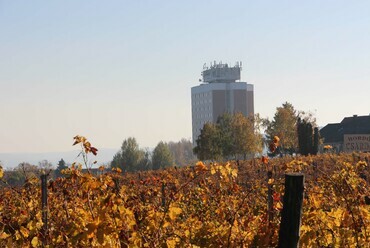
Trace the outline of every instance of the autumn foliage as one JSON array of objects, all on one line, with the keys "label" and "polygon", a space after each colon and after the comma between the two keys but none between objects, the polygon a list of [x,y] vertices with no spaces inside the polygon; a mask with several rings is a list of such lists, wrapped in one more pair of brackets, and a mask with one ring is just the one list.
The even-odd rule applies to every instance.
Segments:
[{"label": "autumn foliage", "polygon": [[[76,165],[64,171],[66,178],[59,178],[48,183],[49,219],[47,236],[43,238],[42,229],[40,181],[36,179],[29,180],[23,187],[14,188],[6,187],[0,190],[0,247],[42,247],[42,240],[46,240],[48,247],[255,247],[277,247],[285,172],[301,172],[305,174],[305,193],[301,229],[300,247],[365,247],[370,243],[369,166],[370,154],[324,154],[319,156],[297,157],[286,157],[268,160],[258,159],[248,161],[205,164],[200,162],[190,167],[122,174],[120,168],[107,171],[104,167],[100,168],[101,175],[95,176],[89,173],[82,173],[81,166]],[[273,220],[268,224],[267,205],[267,192],[268,184],[273,185]],[[97,152],[90,144],[84,150],[87,154]],[[274,176],[267,181],[267,170],[272,170]]]}]

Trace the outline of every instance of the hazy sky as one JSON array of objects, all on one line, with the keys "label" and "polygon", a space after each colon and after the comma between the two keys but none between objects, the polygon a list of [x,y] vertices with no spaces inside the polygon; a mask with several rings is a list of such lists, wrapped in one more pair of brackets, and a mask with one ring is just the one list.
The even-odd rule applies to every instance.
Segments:
[{"label": "hazy sky", "polygon": [[343,117],[355,114],[367,116],[370,112],[370,1],[341,1],[337,0],[297,1],[213,1],[197,0],[175,1],[98,1],[90,0],[36,1],[0,0],[0,152],[39,152],[71,150],[72,138],[75,134],[86,135],[97,148],[119,148],[125,137],[134,136],[142,147],[154,147],[160,140],[167,141],[191,137],[191,102],[190,87],[197,85],[204,62],[223,61],[233,65],[236,61],[243,61],[242,80],[254,84],[255,94],[255,112],[264,117],[272,117],[277,107],[287,100],[299,110],[312,110],[316,115],[318,124],[322,126],[330,122],[340,122]]}]

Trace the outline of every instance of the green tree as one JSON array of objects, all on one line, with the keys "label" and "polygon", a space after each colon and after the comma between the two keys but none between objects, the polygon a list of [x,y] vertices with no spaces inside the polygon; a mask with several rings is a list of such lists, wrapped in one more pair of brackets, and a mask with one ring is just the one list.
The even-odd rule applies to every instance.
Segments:
[{"label": "green tree", "polygon": [[216,123],[216,127],[218,130],[218,134],[219,139],[218,144],[221,146],[222,150],[222,157],[227,159],[235,156],[236,155],[235,150],[236,152],[236,145],[234,141],[233,126],[233,122],[234,116],[229,113],[225,113],[219,117],[218,118]]},{"label": "green tree", "polygon": [[22,162],[9,173],[9,177],[7,178],[7,182],[12,185],[22,185],[28,180],[32,178],[35,178],[40,176],[40,170],[38,166],[32,165],[26,162]]},{"label": "green tree", "polygon": [[4,178],[7,183],[12,186],[19,186],[24,184],[25,182],[25,177],[23,173],[20,171],[15,169],[11,171],[9,171],[5,174],[5,178]]},{"label": "green tree", "polygon": [[26,179],[29,179],[34,177],[38,177],[40,174],[40,170],[38,166],[34,165],[31,164],[26,162],[22,162],[14,169],[21,172],[22,172]]},{"label": "green tree", "polygon": [[245,158],[249,155],[251,156],[262,151],[262,136],[260,132],[260,119],[258,115],[254,116],[250,116],[246,117],[241,113],[229,114],[231,113],[225,113],[218,119],[217,124],[220,134],[220,139],[219,144],[221,145],[223,158],[228,159],[232,158],[236,159],[241,158]]},{"label": "green tree", "polygon": [[110,167],[113,168],[121,168],[122,164],[121,151],[118,151],[113,157],[112,162],[111,160]]},{"label": "green tree", "polygon": [[216,124],[210,123],[206,123],[201,130],[199,135],[196,141],[196,145],[193,150],[194,152],[197,156],[199,160],[217,160],[221,158],[222,156],[222,148],[220,145],[220,132]]},{"label": "green tree", "polygon": [[55,171],[55,177],[61,177],[64,175],[60,172],[63,170],[68,168],[68,167],[63,159],[62,159],[58,162],[57,166],[58,165]]},{"label": "green tree", "polygon": [[142,149],[140,149],[138,143],[134,137],[130,137],[124,140],[121,147],[121,150],[115,154],[111,163],[111,168],[116,167],[120,168],[124,172],[131,172],[141,170],[143,170],[143,168],[148,169],[148,164],[147,162],[149,154],[148,154]]},{"label": "green tree", "polygon": [[174,161],[173,162],[173,157],[171,152],[167,144],[161,141],[162,142],[159,142],[153,151],[152,160],[152,165],[154,170],[167,168],[168,167],[172,166]]},{"label": "green tree", "polygon": [[266,140],[268,144],[272,142],[274,136],[278,136],[280,139],[280,151],[285,152],[292,153],[296,151],[298,146],[297,123],[297,112],[291,103],[285,102],[281,107],[277,107],[273,120],[269,121],[268,119],[264,120],[264,125],[266,128],[265,132],[266,136]]},{"label": "green tree", "polygon": [[314,127],[315,123],[308,118],[301,119],[301,117],[299,117],[297,122],[298,140],[299,149],[299,153],[303,155],[307,155],[309,154],[316,155],[318,151],[319,139],[319,131],[317,127]]},{"label": "green tree", "polygon": [[245,158],[248,156],[253,156],[257,153],[262,152],[262,136],[260,132],[260,126],[261,120],[258,115],[251,117],[246,117],[241,113],[237,113],[233,115],[226,113],[219,117],[216,124],[206,123],[201,131],[201,133],[197,140],[197,145],[194,150],[200,160],[215,160],[223,158],[226,159],[232,159]]}]

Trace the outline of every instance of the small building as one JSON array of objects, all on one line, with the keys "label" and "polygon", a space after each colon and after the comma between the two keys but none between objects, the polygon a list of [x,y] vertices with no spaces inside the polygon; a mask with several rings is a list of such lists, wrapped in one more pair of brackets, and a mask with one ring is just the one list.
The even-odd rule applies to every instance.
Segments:
[{"label": "small building", "polygon": [[346,117],[339,123],[328,124],[320,130],[320,134],[323,139],[323,145],[331,145],[336,152],[351,152],[355,151],[370,152],[370,115],[366,116],[360,116],[354,115],[351,117]]}]

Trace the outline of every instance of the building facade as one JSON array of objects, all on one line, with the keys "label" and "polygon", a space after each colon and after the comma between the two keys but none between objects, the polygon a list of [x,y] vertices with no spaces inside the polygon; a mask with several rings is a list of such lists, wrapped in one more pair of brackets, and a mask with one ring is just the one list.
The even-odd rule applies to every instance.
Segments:
[{"label": "building facade", "polygon": [[345,117],[340,123],[336,123],[328,124],[320,130],[320,134],[323,141],[323,146],[328,145],[332,146],[336,152],[351,152],[355,151],[370,152],[370,115],[366,116],[360,116],[354,115],[351,117]]},{"label": "building facade", "polygon": [[192,134],[193,144],[194,146],[204,124],[208,122],[215,123],[220,115],[224,113],[234,113],[241,112],[244,116],[254,115],[254,94],[253,85],[245,82],[240,82],[241,64],[237,63],[234,67],[230,67],[226,64],[219,63],[219,64],[214,63],[209,67],[204,66],[202,74],[202,83],[199,85],[191,88],[192,116]]}]

